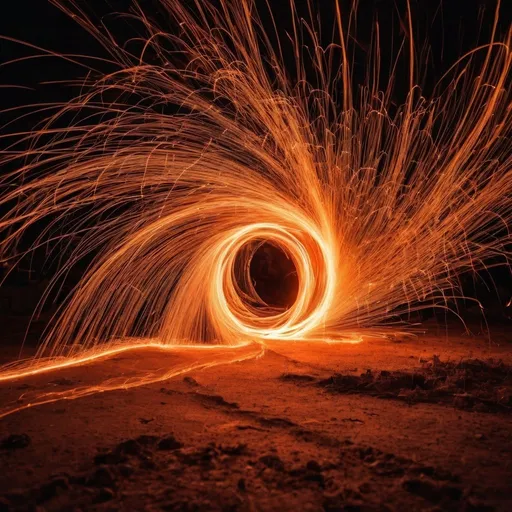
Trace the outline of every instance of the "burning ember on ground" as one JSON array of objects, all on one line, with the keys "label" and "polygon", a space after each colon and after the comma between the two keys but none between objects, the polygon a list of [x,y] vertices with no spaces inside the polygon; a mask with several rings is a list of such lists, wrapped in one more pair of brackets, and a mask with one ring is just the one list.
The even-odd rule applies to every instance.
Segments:
[{"label": "burning ember on ground", "polygon": [[[116,397],[133,397],[157,386],[160,399],[150,398],[151,410],[168,400],[202,418],[201,407],[212,410],[212,445],[185,448],[186,427],[180,440],[161,432],[124,441],[97,456],[97,470],[6,500],[6,506],[22,510],[25,503],[44,503],[60,511],[73,504],[98,508],[116,498],[115,491],[145,465],[173,467],[182,475],[184,467],[218,468],[221,482],[233,479],[239,495],[248,494],[244,466],[286,490],[281,495],[294,495],[304,484],[289,484],[302,479],[313,487],[310,510],[350,510],[378,505],[361,490],[377,467],[376,486],[392,508],[439,506],[439,510],[479,510],[488,495],[421,461],[345,443],[324,422],[332,416],[327,402],[348,398],[344,411],[388,397],[393,405],[373,413],[391,421],[398,405],[417,403],[419,423],[426,421],[428,404],[469,413],[506,415],[512,408],[506,334],[490,335],[485,308],[468,290],[467,281],[498,270],[507,276],[512,254],[512,30],[499,30],[501,2],[495,2],[489,39],[453,62],[426,95],[422,89],[424,49],[415,36],[413,7],[408,0],[400,14],[401,45],[396,49],[387,81],[382,82],[384,54],[379,22],[375,20],[364,62],[359,62],[358,7],[331,0],[331,24],[319,21],[322,12],[315,2],[290,2],[285,30],[271,4],[249,0],[160,0],[150,9],[134,1],[123,20],[136,27],[138,38],[121,41],[118,28],[96,18],[80,0],[51,0],[102,46],[103,57],[58,54],[30,45],[31,55],[59,58],[82,68],[80,87],[73,99],[5,110],[17,118],[2,124],[0,219],[0,258],[10,273],[42,253],[54,271],[33,316],[37,319],[48,303],[57,303],[36,352],[20,358],[7,357],[0,371],[0,417],[11,422],[66,405],[76,411]],[[232,387],[233,402],[212,392],[213,375],[250,387],[245,367],[269,398],[273,381],[289,390],[289,413],[275,410],[272,417],[239,405],[242,398]],[[317,443],[323,462],[301,459],[314,456],[300,448],[295,463],[274,452],[257,457],[245,443],[225,445],[229,430],[249,436],[267,430],[276,434],[282,451],[288,434],[298,443]],[[358,491],[339,488],[339,461],[329,460],[331,448],[362,469]],[[438,312],[452,318],[441,335],[427,343],[431,354],[416,355]],[[185,510],[202,486],[192,470],[182,501],[169,502],[167,510]],[[317,432],[301,415],[300,395],[317,404],[323,427]],[[452,327],[454,317],[460,329],[470,334],[476,317],[481,332],[474,346],[483,353],[468,359],[472,344]],[[30,447],[30,436],[11,434],[2,443],[4,452]],[[257,511],[284,507],[270,490],[266,501],[256,492]],[[189,510],[237,509],[210,497]],[[400,478],[400,493],[388,497],[384,478]],[[24,119],[35,119],[29,131],[9,128]],[[85,497],[89,486],[99,487],[94,506]],[[402,103],[395,101],[399,81],[407,84]],[[496,428],[503,437],[509,416],[500,417]],[[479,314],[469,318],[462,309],[473,302]],[[506,320],[510,295],[503,300],[501,327]],[[406,371],[400,358],[412,358],[417,367]],[[357,81],[356,66],[366,66],[364,79]],[[503,483],[492,506],[502,506]],[[284,509],[306,502],[296,496]],[[240,387],[252,401],[260,394]],[[139,496],[135,509],[142,510],[147,501]],[[365,424],[360,414],[346,422]],[[242,498],[240,510],[253,510]],[[117,414],[129,417],[120,403]],[[82,268],[72,287],[67,283]],[[222,414],[231,418],[223,427]]]}]

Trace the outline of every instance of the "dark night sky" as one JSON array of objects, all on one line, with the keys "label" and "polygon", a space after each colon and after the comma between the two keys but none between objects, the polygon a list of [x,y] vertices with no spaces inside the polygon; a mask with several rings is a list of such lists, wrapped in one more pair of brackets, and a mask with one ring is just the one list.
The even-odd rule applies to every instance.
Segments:
[{"label": "dark night sky", "polygon": [[[428,67],[429,79],[425,85],[432,84],[457,58],[480,42],[488,40],[496,3],[491,0],[411,0],[418,49],[427,41],[431,49],[431,55],[428,61],[421,64]],[[101,56],[105,54],[93,39],[64,14],[46,0],[16,0],[3,3],[0,16],[0,34],[29,42],[54,51]],[[26,103],[39,98],[63,100],[71,93],[64,87],[37,87],[37,84],[46,80],[62,80],[79,77],[82,71],[57,59],[46,58],[0,69],[0,83],[25,85],[38,88],[35,93],[3,90],[0,101],[2,107]],[[405,20],[406,0],[361,0],[358,17],[357,38],[362,48],[368,43],[373,21],[379,19],[382,38],[382,51],[384,59],[390,59],[402,37],[398,14]],[[125,12],[130,8],[131,0],[95,0],[79,3],[85,5],[100,17],[114,11]],[[288,0],[269,0],[280,29],[290,29]],[[316,0],[326,36],[325,43],[329,42],[330,28],[333,18],[333,0]],[[0,41],[0,63],[31,53],[21,46],[5,41]],[[512,2],[504,0],[501,7],[500,30],[503,34],[512,21]],[[116,29],[119,39],[125,39],[135,34],[127,25],[118,22]],[[156,7],[158,0],[141,0],[141,5],[146,6],[149,16],[158,16]],[[356,57],[354,76],[363,78],[364,62]],[[299,14],[307,15],[306,0],[297,0]],[[349,6],[352,1],[342,0],[342,6]]]},{"label": "dark night sky", "polygon": [[[489,40],[496,4],[496,0],[411,0],[417,57],[418,80],[427,98],[438,80],[459,57],[476,46]],[[0,34],[30,43],[55,52],[108,58],[106,51],[83,29],[47,0],[15,0],[4,3],[0,10]],[[66,84],[42,85],[49,81],[79,80],[86,73],[83,68],[53,57],[44,57],[0,67],[0,84],[23,86],[31,89],[5,88],[0,89],[0,109],[42,102],[61,102],[71,99],[79,90]],[[367,74],[366,59],[374,22],[378,20],[380,29],[382,66],[380,87],[386,88],[390,69],[395,60],[397,49],[405,36],[400,24],[406,19],[406,0],[359,0],[355,52],[352,60],[355,86],[363,82]],[[127,13],[132,5],[132,0],[78,0],[98,21],[103,17],[120,42],[141,35],[139,30],[114,17],[112,13]],[[293,75],[293,54],[289,45],[286,53],[286,32],[292,30],[288,0],[268,0],[280,31],[288,67]],[[334,16],[334,0],[312,0],[321,19],[324,45],[330,43]],[[37,52],[20,44],[0,39],[0,64],[23,57],[32,56]],[[393,99],[398,104],[404,102],[408,89],[408,71],[406,51],[397,68]],[[498,35],[503,35],[512,22],[512,0],[502,0]],[[165,29],[166,22],[158,8],[159,0],[138,0],[150,17],[156,17]],[[307,0],[295,0],[299,15],[308,18]],[[34,122],[34,118],[14,126],[19,130],[31,129]],[[342,7],[347,13],[354,0],[341,0]],[[262,11],[263,22],[271,29],[268,16]],[[113,71],[95,61],[94,65],[105,71]],[[255,3],[264,7],[265,1],[259,0]],[[191,4],[194,0],[181,0]],[[203,0],[214,3],[219,0]],[[8,118],[4,113],[2,122]]]}]

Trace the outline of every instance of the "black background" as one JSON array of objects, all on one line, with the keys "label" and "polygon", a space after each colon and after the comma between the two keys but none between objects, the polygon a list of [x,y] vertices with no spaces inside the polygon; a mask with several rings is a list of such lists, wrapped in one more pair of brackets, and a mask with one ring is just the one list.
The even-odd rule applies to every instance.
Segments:
[{"label": "black background", "polygon": [[[459,57],[479,44],[488,42],[497,5],[496,0],[411,0],[414,33],[420,68],[428,72],[426,80],[423,72],[418,78],[427,96],[430,88]],[[0,35],[24,41],[55,52],[105,57],[105,50],[81,27],[47,0],[12,0],[0,6]],[[378,21],[381,34],[381,51],[384,62],[393,62],[399,44],[403,39],[406,20],[407,4],[405,0],[363,0],[358,3],[356,46],[361,52],[353,63],[355,70],[355,80],[363,80],[366,72],[363,54],[369,46],[374,23]],[[68,88],[56,86],[44,88],[38,85],[45,81],[78,78],[83,71],[56,58],[39,58],[0,69],[0,84],[14,84],[38,88],[33,93],[2,89],[0,103],[3,108],[38,99],[63,100],[72,95]],[[138,34],[127,21],[121,21],[112,13],[127,13],[133,5],[130,0],[90,0],[78,2],[99,21],[104,20],[121,41]],[[334,0],[312,0],[322,23],[324,45],[331,41],[331,29],[334,18]],[[268,0],[281,34],[292,30],[288,0]],[[0,62],[3,63],[38,52],[5,40],[0,42]],[[512,23],[512,1],[503,0],[500,10],[498,36],[503,36]],[[148,15],[166,23],[158,7],[158,0],[138,0]],[[405,65],[398,68],[396,99],[400,102],[400,94],[407,91],[407,70]],[[307,18],[307,0],[296,0],[298,14]],[[263,20],[271,28],[264,1],[258,0]],[[341,0],[342,11],[348,12],[353,1]],[[383,75],[389,68],[383,65]],[[291,58],[288,66],[294,66]]]}]

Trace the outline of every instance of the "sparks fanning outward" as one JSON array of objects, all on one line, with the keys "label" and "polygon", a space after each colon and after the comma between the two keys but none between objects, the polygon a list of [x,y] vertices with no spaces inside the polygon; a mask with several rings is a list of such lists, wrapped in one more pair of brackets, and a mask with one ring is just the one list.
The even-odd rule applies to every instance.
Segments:
[{"label": "sparks fanning outward", "polygon": [[[221,0],[215,8],[208,2],[159,1],[175,31],[171,34],[155,24],[134,4],[137,18],[145,28],[145,41],[137,55],[116,42],[107,29],[98,29],[75,0],[53,0],[102,43],[118,70],[108,74],[90,73],[79,96],[64,105],[42,105],[48,119],[31,133],[12,134],[8,149],[1,154],[0,163],[16,170],[3,178],[0,256],[14,259],[19,240],[38,222],[45,226],[31,248],[50,243],[71,247],[55,283],[78,261],[94,254],[94,260],[57,317],[39,353],[45,362],[24,363],[26,372],[63,360],[82,362],[141,336],[165,345],[188,344],[232,345],[268,339],[328,339],[372,329],[382,333],[397,315],[424,307],[446,307],[448,299],[460,294],[458,278],[464,272],[482,269],[491,256],[508,265],[510,258],[508,224],[512,215],[512,179],[511,36],[498,42],[495,23],[491,42],[461,59],[442,82],[437,97],[427,101],[415,85],[414,50],[409,9],[409,34],[402,52],[409,56],[409,93],[403,107],[391,109],[391,89],[378,91],[379,44],[376,36],[370,75],[357,89],[353,86],[348,35],[343,30],[355,12],[344,13],[335,0],[337,36],[329,48],[321,48],[316,25],[294,17],[295,76],[285,70],[279,38],[264,31],[253,0]],[[298,279],[297,299],[288,309],[265,304],[254,287],[250,267],[255,251],[264,241],[280,247],[294,263]],[[3,373],[5,379],[21,372],[18,366]],[[72,120],[63,129],[61,119]]]}]

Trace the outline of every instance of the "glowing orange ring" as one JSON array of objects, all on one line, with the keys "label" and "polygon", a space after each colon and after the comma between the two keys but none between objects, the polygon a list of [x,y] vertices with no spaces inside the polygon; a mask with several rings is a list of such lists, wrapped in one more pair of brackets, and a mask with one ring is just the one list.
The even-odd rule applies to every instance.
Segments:
[{"label": "glowing orange ring", "polygon": [[[299,229],[287,229],[277,223],[263,222],[253,224],[234,230],[217,246],[213,277],[210,289],[210,306],[218,322],[231,331],[245,337],[265,339],[295,339],[303,337],[321,324],[331,306],[336,284],[334,260],[328,245],[316,231],[309,226],[307,230]],[[278,244],[290,255],[296,267],[299,285],[296,301],[288,310],[269,316],[257,315],[240,297],[234,278],[233,269],[237,255],[244,245],[256,239],[267,240]]]}]

